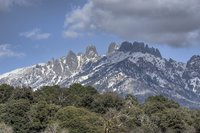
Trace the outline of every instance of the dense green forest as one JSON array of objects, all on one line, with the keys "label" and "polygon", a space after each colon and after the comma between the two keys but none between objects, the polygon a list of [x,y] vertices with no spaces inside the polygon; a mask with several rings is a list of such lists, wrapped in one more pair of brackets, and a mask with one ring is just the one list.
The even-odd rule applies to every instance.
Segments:
[{"label": "dense green forest", "polygon": [[58,86],[47,86],[33,92],[32,89],[27,87],[17,88],[7,85],[0,85],[0,133],[196,133],[200,132],[200,110],[193,110],[182,107],[177,103],[162,96],[154,96],[150,97],[142,104],[138,103],[137,99],[133,95],[128,95],[125,97],[121,97],[117,94],[112,92],[100,94],[93,87],[87,86],[83,86],[79,84],[75,84],[67,88],[62,88]]}]

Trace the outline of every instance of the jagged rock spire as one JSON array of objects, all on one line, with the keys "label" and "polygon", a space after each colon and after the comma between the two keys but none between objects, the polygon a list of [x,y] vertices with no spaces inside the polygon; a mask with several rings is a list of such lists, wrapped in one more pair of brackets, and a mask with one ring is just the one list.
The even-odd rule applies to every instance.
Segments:
[{"label": "jagged rock spire", "polygon": [[95,46],[93,45],[91,45],[86,48],[85,56],[88,58],[93,58],[99,55],[98,54],[98,53]]},{"label": "jagged rock spire", "polygon": [[68,53],[68,54],[66,58],[66,64],[68,64],[69,69],[74,70],[75,71],[78,66],[78,60],[76,54],[72,51],[70,50]]},{"label": "jagged rock spire", "polygon": [[193,55],[187,63],[187,68],[189,68],[200,72],[200,55],[194,55],[194,57]]},{"label": "jagged rock spire", "polygon": [[118,50],[119,47],[116,43],[112,42],[109,46],[108,48],[107,55],[111,54],[117,50]]},{"label": "jagged rock spire", "polygon": [[132,43],[128,42],[123,42],[120,47],[119,50],[119,51],[128,52],[137,52],[148,53],[153,55],[157,57],[162,57],[160,51],[157,49],[153,48],[149,48],[149,46],[144,44],[143,42],[136,42]]}]

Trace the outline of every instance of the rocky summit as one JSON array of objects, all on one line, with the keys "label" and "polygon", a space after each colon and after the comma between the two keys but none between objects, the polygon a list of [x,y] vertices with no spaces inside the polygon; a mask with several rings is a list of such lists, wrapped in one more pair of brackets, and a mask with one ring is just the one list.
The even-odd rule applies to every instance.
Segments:
[{"label": "rocky summit", "polygon": [[144,101],[148,96],[155,95],[163,95],[180,103],[181,105],[192,108],[200,108],[200,56],[196,55],[192,57],[187,63],[178,62],[172,59],[167,59],[163,58],[159,50],[154,48],[151,48],[146,44],[139,42],[129,43],[131,42],[123,42],[120,46],[115,43],[111,43],[109,47],[106,55],[99,55],[94,45],[86,47],[86,52],[77,54],[71,51],[65,56],[59,59],[54,59],[45,63],[39,64],[32,66],[18,69],[2,75],[0,75],[0,84],[7,84],[15,86],[29,86],[34,89],[38,89],[43,86],[49,86],[53,85],[68,86],[74,83],[80,83],[84,85],[91,85],[98,89],[99,92],[117,92],[123,95],[128,94],[134,94],[140,101]]}]

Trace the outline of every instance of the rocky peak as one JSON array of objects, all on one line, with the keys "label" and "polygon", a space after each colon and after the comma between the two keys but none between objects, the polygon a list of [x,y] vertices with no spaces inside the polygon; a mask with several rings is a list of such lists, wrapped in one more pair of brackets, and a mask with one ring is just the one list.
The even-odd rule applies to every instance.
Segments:
[{"label": "rocky peak", "polygon": [[66,64],[68,65],[69,69],[73,70],[77,70],[76,69],[78,66],[78,60],[76,55],[73,51],[69,51],[67,56],[66,59]]},{"label": "rocky peak", "polygon": [[76,57],[76,54],[72,51],[70,50],[67,55],[67,58],[71,58]]},{"label": "rocky peak", "polygon": [[185,71],[184,72],[182,77],[186,80],[187,86],[190,89],[194,92],[200,95],[200,57],[199,55],[196,55],[192,56],[188,62],[187,62]]},{"label": "rocky peak", "polygon": [[193,55],[187,63],[186,67],[195,71],[199,71],[200,69],[200,55],[194,55],[194,57]]},{"label": "rocky peak", "polygon": [[123,42],[120,47],[119,50],[119,51],[128,52],[133,52],[131,53],[135,52],[148,53],[153,55],[157,57],[161,57],[160,58],[162,57],[160,52],[159,50],[152,47],[151,49],[148,45],[146,45],[142,42],[136,42],[132,43],[128,42]]},{"label": "rocky peak", "polygon": [[118,48],[119,51],[128,52],[132,51],[132,43],[128,42],[123,42],[120,46],[119,50]]},{"label": "rocky peak", "polygon": [[77,59],[77,58],[76,54],[72,51],[70,50],[67,55],[66,59],[66,63],[68,63],[72,62],[72,61]]},{"label": "rocky peak", "polygon": [[70,50],[67,55],[67,59],[68,58],[76,57],[76,53],[74,53],[74,52]]},{"label": "rocky peak", "polygon": [[110,44],[108,48],[107,55],[111,54],[117,50],[118,50],[119,46],[115,43],[114,42]]},{"label": "rocky peak", "polygon": [[88,58],[93,58],[97,56],[98,56],[98,54],[95,46],[93,45],[91,45],[86,48],[85,56]]}]

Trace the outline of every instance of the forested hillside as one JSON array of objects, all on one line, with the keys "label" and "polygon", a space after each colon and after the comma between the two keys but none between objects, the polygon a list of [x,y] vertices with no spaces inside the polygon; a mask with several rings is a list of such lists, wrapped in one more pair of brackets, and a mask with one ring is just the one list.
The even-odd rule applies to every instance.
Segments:
[{"label": "forested hillside", "polygon": [[196,133],[200,132],[200,110],[193,110],[181,107],[179,104],[162,96],[154,96],[150,97],[143,103],[138,103],[137,99],[133,96],[129,95],[122,97],[113,92],[109,92],[102,94],[98,93],[95,88],[88,86],[83,86],[79,84],[75,84],[67,88],[62,88],[58,86],[47,86],[37,90],[38,91],[32,91],[32,89],[27,87],[17,88],[5,84],[0,86],[0,133],[148,133]]}]

